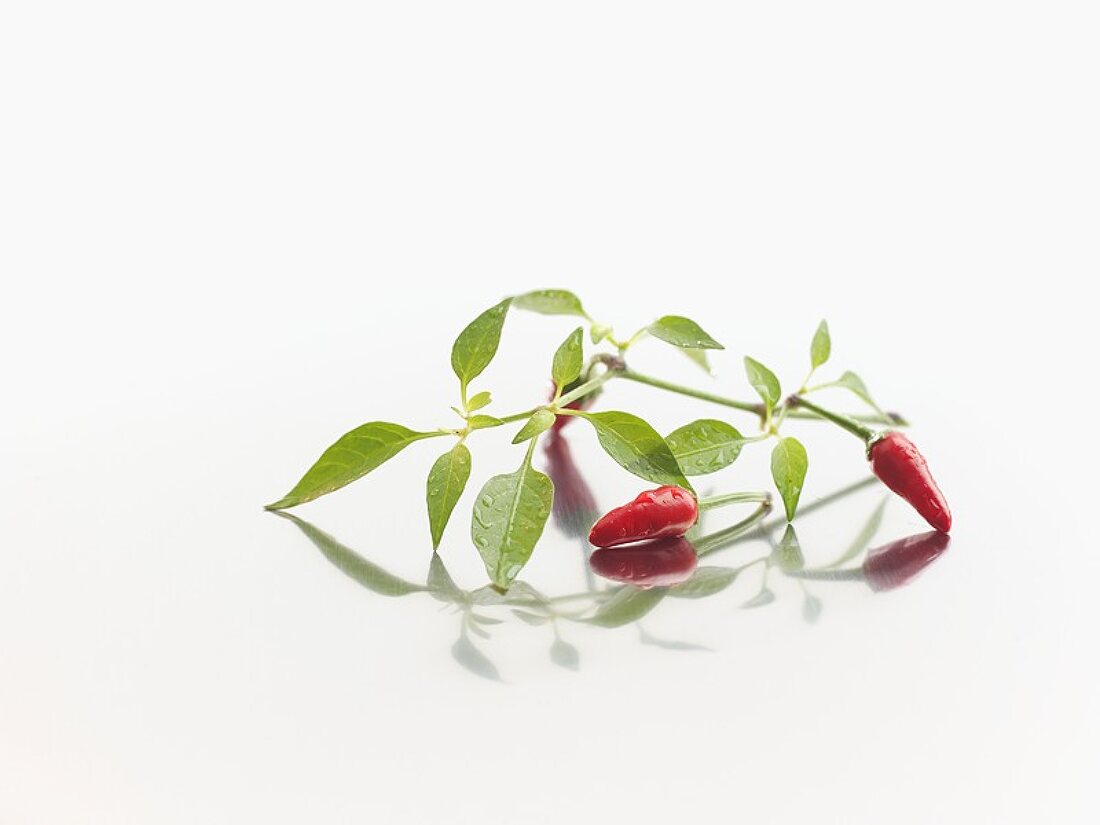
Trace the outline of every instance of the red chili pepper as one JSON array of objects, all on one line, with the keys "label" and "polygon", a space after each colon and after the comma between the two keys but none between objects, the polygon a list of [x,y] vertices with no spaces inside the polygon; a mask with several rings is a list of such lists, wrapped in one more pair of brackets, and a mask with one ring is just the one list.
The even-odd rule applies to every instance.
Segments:
[{"label": "red chili pepper", "polygon": [[[597,390],[564,406],[566,409],[583,410],[590,408],[602,390]],[[572,420],[575,416],[558,415],[552,427],[553,432],[558,432]],[[572,391],[584,383],[583,376],[568,384],[563,388],[562,395]],[[556,395],[557,389],[556,383],[552,381],[548,400],[553,400]]]},{"label": "red chili pepper", "polygon": [[570,536],[585,536],[599,515],[599,511],[592,491],[574,461],[566,438],[552,431],[546,443],[547,472],[554,485],[552,513],[557,526]]},{"label": "red chili pepper", "polygon": [[889,432],[872,442],[869,453],[872,471],[884,484],[911,504],[928,522],[931,526],[945,533],[950,531],[952,522],[950,511],[945,498],[929,472],[926,461],[911,441],[904,435],[898,432]]},{"label": "red chili pepper", "polygon": [[908,537],[872,550],[868,554],[862,566],[863,577],[874,591],[890,590],[908,583],[944,552],[950,544],[950,537],[943,532],[931,531]]},{"label": "red chili pepper", "polygon": [[641,493],[630,503],[611,510],[596,522],[589,535],[589,542],[598,547],[609,547],[649,539],[681,536],[698,520],[698,505],[694,496],[688,491],[676,486],[664,486]]},{"label": "red chili pepper", "polygon": [[671,586],[689,579],[696,569],[697,555],[694,546],[682,536],[643,542],[626,547],[611,547],[598,549],[591,554],[589,561],[592,570],[602,577],[634,585],[643,589],[660,586]]}]

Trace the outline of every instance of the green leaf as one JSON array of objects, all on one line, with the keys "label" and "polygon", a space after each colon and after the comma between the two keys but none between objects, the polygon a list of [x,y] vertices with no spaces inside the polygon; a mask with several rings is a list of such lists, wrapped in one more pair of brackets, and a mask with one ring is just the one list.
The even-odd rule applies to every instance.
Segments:
[{"label": "green leaf", "polygon": [[475,430],[500,426],[504,423],[502,420],[493,416],[484,414],[470,416],[468,423],[472,431]]},{"label": "green leaf", "polygon": [[533,469],[528,455],[517,472],[493,477],[482,487],[474,506],[471,533],[472,539],[482,558],[492,582],[499,587],[507,589],[529,559],[549,517],[553,498],[553,485],[549,477]]},{"label": "green leaf", "polygon": [[572,292],[560,289],[546,289],[533,291],[517,296],[513,299],[513,303],[516,308],[546,315],[571,315],[588,318],[579,298]]},{"label": "green leaf", "polygon": [[831,353],[831,340],[827,323],[825,320],[821,320],[812,340],[811,347],[811,365],[815,369],[821,366],[827,362]]},{"label": "green leaf", "polygon": [[713,419],[701,419],[682,426],[668,435],[666,440],[677,462],[687,476],[702,475],[718,471],[731,464],[737,459],[745,441],[737,429],[724,421]]},{"label": "green leaf", "polygon": [[833,385],[847,389],[854,394],[879,413],[884,415],[881,409],[871,396],[863,380],[856,373],[849,371],[845,371],[841,376]]},{"label": "green leaf", "polygon": [[554,355],[552,369],[552,377],[557,387],[563,388],[578,378],[583,366],[583,327],[577,327],[563,342]]},{"label": "green leaf", "polygon": [[638,620],[654,609],[667,593],[668,588],[658,587],[647,589],[640,589],[632,587],[621,587],[608,601],[601,605],[594,615],[587,620],[589,623],[608,628],[618,627]]},{"label": "green leaf", "polygon": [[278,501],[265,506],[266,510],[281,510],[299,505],[334,491],[369,473],[415,441],[440,435],[434,432],[416,432],[398,424],[377,421],[365,424],[345,434],[327,449],[287,495]]},{"label": "green leaf", "polygon": [[708,597],[724,590],[731,585],[740,573],[740,569],[732,568],[706,566],[697,568],[691,578],[686,581],[669,588],[668,595],[679,598],[688,598],[692,599]]},{"label": "green leaf", "polygon": [[427,505],[433,545],[433,550],[437,549],[452,512],[464,490],[471,471],[471,457],[469,449],[460,442],[437,459],[430,471],[427,482]]},{"label": "green leaf", "polygon": [[464,388],[489,365],[497,351],[505,319],[512,299],[506,299],[477,316],[459,335],[452,346],[451,360],[452,368]]},{"label": "green leaf", "polygon": [[556,419],[556,415],[545,408],[541,408],[535,411],[513,439],[511,443],[516,444],[526,441],[539,435],[552,427]]},{"label": "green leaf", "polygon": [[713,375],[713,371],[709,362],[706,350],[700,349],[678,348],[676,349],[687,357],[702,369],[709,375]]},{"label": "green leaf", "polygon": [[723,350],[724,346],[711,337],[695,322],[685,317],[680,316],[666,315],[651,324],[647,328],[648,332],[655,337],[681,348],[692,349],[710,349]]},{"label": "green leaf", "polygon": [[799,441],[791,436],[780,440],[772,452],[771,461],[771,470],[774,482],[783,500],[787,519],[790,521],[794,518],[808,468],[808,461],[805,449]]},{"label": "green leaf", "polygon": [[805,565],[805,559],[793,525],[788,524],[782,537],[772,554],[772,562],[782,570],[786,572],[801,570]]},{"label": "green leaf", "polygon": [[476,394],[467,401],[467,409],[470,413],[490,405],[492,399],[490,391],[483,391]]},{"label": "green leaf", "polygon": [[781,397],[781,388],[778,380],[774,373],[758,361],[746,356],[744,362],[747,376],[750,383],[763,400],[769,412],[777,406]]},{"label": "green leaf", "polygon": [[425,587],[409,582],[394,575],[367,560],[339,542],[333,537],[290,513],[276,514],[294,523],[333,565],[350,578],[367,589],[384,596],[395,597],[425,591]]},{"label": "green leaf", "polygon": [[608,326],[600,324],[593,324],[590,330],[590,335],[591,341],[594,345],[599,343],[610,335],[612,331],[612,328]]},{"label": "green leaf", "polygon": [[664,485],[675,485],[691,491],[692,487],[683,474],[668,444],[646,421],[626,412],[610,411],[595,413],[579,413],[579,417],[586,419],[594,426],[600,444],[609,455],[626,470],[644,479]]}]

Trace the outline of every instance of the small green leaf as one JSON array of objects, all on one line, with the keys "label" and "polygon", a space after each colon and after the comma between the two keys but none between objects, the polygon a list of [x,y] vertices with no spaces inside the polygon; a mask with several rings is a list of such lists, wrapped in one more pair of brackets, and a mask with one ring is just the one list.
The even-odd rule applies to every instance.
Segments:
[{"label": "small green leaf", "polygon": [[821,320],[812,340],[811,347],[811,365],[815,369],[821,366],[827,362],[831,353],[831,340],[827,323],[825,320]]},{"label": "small green leaf", "polygon": [[718,471],[731,464],[737,459],[745,441],[737,429],[724,421],[713,419],[701,419],[683,426],[669,434],[666,440],[677,462],[687,476],[702,475]]},{"label": "small green leaf", "polygon": [[771,461],[771,470],[774,482],[783,500],[787,519],[790,521],[794,518],[808,468],[808,461],[805,449],[799,441],[791,436],[780,440],[772,452]]},{"label": "small green leaf", "polygon": [[591,341],[594,345],[599,343],[610,335],[612,331],[612,328],[608,326],[600,324],[593,324],[590,330],[590,335]]},{"label": "small green leaf", "polygon": [[711,337],[695,322],[685,317],[669,315],[661,318],[649,325],[647,329],[650,334],[657,338],[679,347],[689,349],[708,349],[723,350],[724,346]]},{"label": "small green leaf", "polygon": [[497,351],[505,319],[512,299],[506,299],[477,316],[459,335],[452,346],[451,360],[452,368],[464,387],[476,377],[482,373],[492,360]]},{"label": "small green leaf", "polygon": [[702,349],[682,348],[676,348],[683,354],[696,364],[708,374],[713,376],[713,372],[707,355],[707,351]]},{"label": "small green leaf", "polygon": [[684,475],[667,443],[647,422],[629,413],[614,411],[594,413],[579,413],[579,417],[586,419],[594,426],[600,444],[609,455],[626,470],[644,479],[664,485],[675,485],[691,491],[692,487]]},{"label": "small green leaf", "polygon": [[513,473],[492,477],[481,489],[474,506],[471,533],[472,539],[482,558],[493,583],[502,588],[508,588],[529,559],[549,517],[553,498],[553,485],[549,477],[533,469],[528,455],[519,469]]},{"label": "small green leaf", "polygon": [[517,296],[513,300],[514,306],[519,309],[530,311],[546,315],[572,315],[580,317],[587,317],[580,300],[575,294],[569,291],[560,289],[547,289],[533,291]]},{"label": "small green leaf", "polygon": [[578,378],[583,366],[583,327],[577,327],[563,342],[554,355],[552,369],[552,379],[559,388],[563,388]]},{"label": "small green leaf", "polygon": [[841,376],[833,385],[847,389],[854,394],[879,413],[885,415],[881,409],[871,396],[863,380],[856,373],[849,371],[845,371]]},{"label": "small green leaf", "polygon": [[777,406],[781,397],[781,389],[779,381],[773,372],[762,364],[750,357],[746,356],[744,362],[747,376],[750,383],[763,400],[769,412]]},{"label": "small green leaf", "polygon": [[600,606],[594,615],[587,620],[589,623],[608,628],[618,627],[638,620],[655,608],[665,596],[669,589],[661,587],[642,589],[631,587],[621,587],[610,599]]},{"label": "small green leaf", "polygon": [[337,490],[372,471],[415,441],[440,435],[433,432],[417,432],[397,424],[386,422],[369,422],[345,434],[327,449],[287,495],[278,501],[265,506],[266,510],[280,510],[296,506]]},{"label": "small green leaf", "polygon": [[500,426],[504,423],[502,420],[493,416],[484,414],[470,416],[468,423],[472,431],[475,430]]},{"label": "small green leaf", "polygon": [[460,442],[437,459],[430,471],[427,482],[427,505],[433,545],[433,550],[438,548],[444,531],[452,512],[463,492],[471,471],[471,457],[469,449]]},{"label": "small green leaf", "polygon": [[708,597],[724,590],[732,584],[740,572],[737,568],[711,567],[698,567],[690,579],[669,588],[668,595],[673,597],[694,599]]},{"label": "small green leaf", "polygon": [[548,410],[541,407],[539,410],[535,411],[513,439],[511,443],[516,444],[526,441],[539,435],[552,427],[556,419],[556,415]]},{"label": "small green leaf", "polygon": [[350,578],[362,586],[380,595],[395,597],[425,591],[425,587],[411,583],[392,574],[362,557],[338,541],[333,537],[290,513],[277,513],[280,517],[288,519],[295,524],[330,562]]},{"label": "small green leaf", "polygon": [[490,391],[483,391],[476,394],[467,401],[467,408],[469,412],[473,412],[488,406],[492,400]]},{"label": "small green leaf", "polygon": [[785,572],[796,571],[804,568],[805,560],[793,525],[788,524],[781,539],[772,554],[772,562]]}]

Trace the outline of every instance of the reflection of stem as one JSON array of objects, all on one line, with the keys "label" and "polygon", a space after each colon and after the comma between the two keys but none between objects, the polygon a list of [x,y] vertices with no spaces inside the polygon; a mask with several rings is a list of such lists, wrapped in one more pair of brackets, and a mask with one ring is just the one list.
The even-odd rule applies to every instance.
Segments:
[{"label": "reflection of stem", "polygon": [[710,509],[732,503],[771,503],[771,493],[765,492],[738,492],[702,498],[698,499],[698,506],[700,510]]},{"label": "reflection of stem", "polygon": [[758,525],[771,509],[770,499],[761,504],[746,518],[732,526],[700,538],[693,542],[698,556],[702,556],[726,546]]}]

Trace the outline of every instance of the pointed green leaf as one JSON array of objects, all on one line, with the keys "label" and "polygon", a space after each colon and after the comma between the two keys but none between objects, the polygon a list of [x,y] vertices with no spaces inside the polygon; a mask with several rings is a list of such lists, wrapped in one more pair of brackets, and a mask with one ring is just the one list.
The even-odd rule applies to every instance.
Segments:
[{"label": "pointed green leaf", "polygon": [[467,408],[469,412],[473,412],[483,408],[490,404],[492,399],[490,391],[483,391],[476,394],[467,401]]},{"label": "pointed green leaf", "polygon": [[386,422],[369,422],[345,434],[327,449],[288,494],[278,501],[266,506],[268,510],[286,509],[312,500],[338,489],[367,474],[394,456],[414,441],[441,435],[433,432],[417,432],[397,424]]},{"label": "pointed green leaf", "polygon": [[578,327],[568,336],[555,353],[552,368],[552,378],[556,385],[563,388],[578,378],[583,366],[583,327]]},{"label": "pointed green leaf", "polygon": [[670,433],[666,440],[677,462],[686,476],[696,476],[715,472],[733,463],[738,457],[745,441],[737,429],[724,421],[713,419],[701,419],[685,425]]},{"label": "pointed green leaf", "polygon": [[482,373],[492,360],[497,351],[503,327],[511,299],[506,299],[477,316],[459,335],[452,346],[451,360],[452,368],[464,387],[476,377]]},{"label": "pointed green leaf", "polygon": [[618,590],[610,599],[600,606],[594,615],[587,620],[589,623],[608,628],[618,627],[638,620],[655,608],[666,595],[668,588],[658,587],[643,589],[626,586]]},{"label": "pointed green leaf", "polygon": [[593,344],[598,344],[610,335],[612,331],[611,327],[600,324],[593,324],[590,330],[590,339]]},{"label": "pointed green leaf", "polygon": [[513,439],[511,443],[516,444],[526,441],[539,435],[552,427],[556,419],[556,415],[552,412],[546,409],[540,409],[535,411]]},{"label": "pointed green leaf", "polygon": [[781,395],[781,389],[779,381],[772,371],[756,360],[746,356],[744,362],[747,376],[750,383],[763,400],[769,411],[775,408],[779,402]]},{"label": "pointed green leaf", "polygon": [[772,562],[785,572],[800,570],[805,566],[804,556],[793,525],[788,524],[782,537],[772,554]]},{"label": "pointed green leaf", "polygon": [[528,456],[516,473],[494,476],[482,487],[474,506],[471,533],[472,539],[482,558],[492,582],[500,588],[508,588],[529,559],[549,517],[553,498],[553,485],[549,477],[533,469]]},{"label": "pointed green leaf", "polygon": [[811,347],[811,365],[815,369],[821,366],[827,362],[831,353],[831,340],[827,323],[825,320],[821,320],[812,340]]},{"label": "pointed green leaf", "polygon": [[452,512],[463,492],[471,471],[471,457],[469,449],[460,442],[437,459],[430,471],[427,482],[427,505],[433,545],[433,550],[438,548],[444,531]]},{"label": "pointed green leaf", "polygon": [[677,348],[678,350],[702,369],[709,375],[713,375],[713,373],[706,350],[690,348]]},{"label": "pointed green leaf", "polygon": [[600,444],[609,455],[626,470],[642,478],[664,485],[675,485],[691,491],[692,487],[681,470],[667,443],[646,421],[626,412],[610,411],[595,413],[580,413],[579,417],[586,419],[594,426]]},{"label": "pointed green leaf", "polygon": [[500,419],[490,415],[482,414],[471,416],[467,422],[472,430],[501,426],[504,422]]},{"label": "pointed green leaf", "polygon": [[695,322],[685,317],[679,316],[667,315],[650,324],[647,330],[653,336],[681,348],[694,349],[710,349],[723,350],[724,346],[711,337]]},{"label": "pointed green leaf", "polygon": [[573,315],[581,317],[587,317],[580,300],[575,294],[567,290],[555,289],[546,289],[529,292],[515,297],[512,302],[516,308],[546,315]]},{"label": "pointed green leaf", "polygon": [[881,409],[871,396],[863,380],[856,373],[849,371],[845,371],[841,376],[833,385],[845,388],[854,394],[879,413],[885,415]]},{"label": "pointed green leaf", "polygon": [[425,591],[425,587],[411,583],[392,574],[362,557],[338,541],[333,537],[290,513],[276,514],[294,523],[334,566],[350,578],[362,586],[380,595],[394,597]]},{"label": "pointed green leaf", "polygon": [[669,588],[668,595],[673,597],[694,599],[708,597],[724,590],[731,585],[741,571],[735,568],[704,566],[696,569],[691,578],[686,581]]},{"label": "pointed green leaf", "polygon": [[805,449],[798,440],[792,437],[787,437],[780,440],[772,452],[771,461],[771,470],[774,481],[784,503],[786,516],[789,522],[794,518],[808,468],[808,459]]}]

